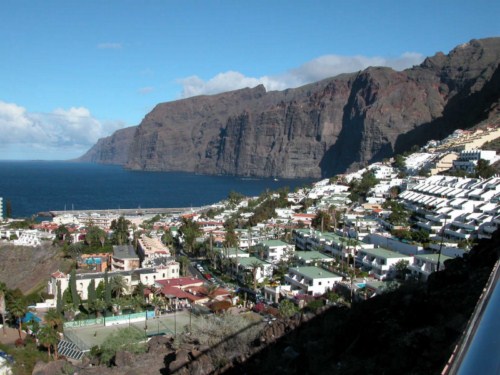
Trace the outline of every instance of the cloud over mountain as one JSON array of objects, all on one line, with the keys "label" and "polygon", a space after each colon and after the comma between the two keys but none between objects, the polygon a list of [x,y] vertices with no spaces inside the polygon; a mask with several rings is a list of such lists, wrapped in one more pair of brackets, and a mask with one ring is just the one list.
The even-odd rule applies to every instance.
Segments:
[{"label": "cloud over mountain", "polygon": [[383,66],[390,67],[396,70],[402,70],[422,62],[424,58],[420,53],[408,52],[396,58],[353,56],[325,55],[312,60],[281,74],[272,76],[250,77],[236,71],[229,71],[220,73],[209,79],[205,80],[195,75],[177,80],[182,86],[181,98],[185,98],[198,95],[214,94],[246,87],[252,87],[262,84],[269,90],[282,90],[296,87],[340,74],[353,72],[362,70],[370,66]]}]

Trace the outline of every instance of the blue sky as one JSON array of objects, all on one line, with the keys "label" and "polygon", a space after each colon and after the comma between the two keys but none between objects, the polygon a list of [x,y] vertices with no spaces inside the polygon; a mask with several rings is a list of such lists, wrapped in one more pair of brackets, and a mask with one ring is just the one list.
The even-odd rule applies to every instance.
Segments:
[{"label": "blue sky", "polygon": [[156,104],[201,94],[211,94],[263,83],[268,90],[279,90],[304,84],[344,72],[359,70],[371,65],[384,65],[402,69],[420,63],[424,57],[440,51],[447,53],[454,47],[471,39],[500,35],[500,2],[491,0],[466,1],[462,0],[380,1],[360,0],[331,1],[215,0],[192,1],[143,0],[43,0],[1,0],[0,8],[0,159],[65,159],[81,156],[97,139],[123,127],[137,125]]}]

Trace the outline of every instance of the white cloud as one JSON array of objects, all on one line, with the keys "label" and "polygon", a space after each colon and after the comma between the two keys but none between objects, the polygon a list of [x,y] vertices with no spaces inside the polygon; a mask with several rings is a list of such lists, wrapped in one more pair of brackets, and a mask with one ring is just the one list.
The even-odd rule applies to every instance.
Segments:
[{"label": "white cloud", "polygon": [[149,94],[150,93],[154,91],[155,89],[154,87],[150,86],[146,87],[143,87],[138,90],[139,93],[143,95]]},{"label": "white cloud", "polygon": [[97,45],[97,48],[100,49],[120,49],[123,47],[122,43],[106,42],[108,43],[101,43]]},{"label": "white cloud", "polygon": [[43,154],[61,155],[60,159],[79,156],[100,138],[110,135],[116,130],[126,125],[120,121],[101,121],[93,117],[88,109],[83,107],[73,107],[69,109],[59,108],[50,113],[31,113],[17,104],[0,101],[0,142],[0,158],[6,158],[5,150],[15,148],[17,154],[23,154],[30,158],[31,154]]},{"label": "white cloud", "polygon": [[353,56],[325,55],[312,60],[298,67],[274,76],[248,77],[238,71],[231,71],[220,73],[208,80],[204,80],[197,76],[192,76],[177,80],[182,86],[181,97],[185,98],[197,95],[212,94],[248,87],[253,87],[259,84],[263,84],[267,90],[281,90],[296,87],[337,75],[343,73],[350,73],[365,69],[370,66],[387,66],[399,71],[422,62],[425,57],[419,53],[407,52],[396,58]]}]

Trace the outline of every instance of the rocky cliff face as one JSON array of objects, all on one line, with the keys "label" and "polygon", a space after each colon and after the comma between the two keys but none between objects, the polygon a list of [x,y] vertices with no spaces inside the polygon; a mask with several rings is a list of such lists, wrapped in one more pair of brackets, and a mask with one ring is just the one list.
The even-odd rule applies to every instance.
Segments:
[{"label": "rocky cliff face", "polygon": [[128,159],[128,153],[137,127],[129,127],[117,131],[110,136],[98,140],[98,142],[86,153],[76,161],[83,162],[124,165]]},{"label": "rocky cliff face", "polygon": [[[229,174],[246,176],[315,177],[324,177],[386,158],[432,139],[443,138],[455,129],[469,127],[493,114],[498,114],[500,86],[500,37],[470,41],[454,49],[447,55],[440,53],[426,60],[419,66],[400,72],[387,68],[370,68],[358,73],[342,75],[298,88],[277,92],[266,92],[263,86],[210,96],[201,96],[157,105],[145,118],[137,129],[128,149],[126,168],[146,170],[185,171],[209,174]],[[107,143],[98,143],[101,160],[97,157],[91,161],[117,160]]]}]

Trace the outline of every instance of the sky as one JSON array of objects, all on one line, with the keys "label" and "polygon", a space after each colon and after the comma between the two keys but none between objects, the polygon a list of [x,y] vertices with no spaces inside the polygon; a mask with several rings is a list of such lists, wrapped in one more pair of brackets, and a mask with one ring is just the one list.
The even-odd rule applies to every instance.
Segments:
[{"label": "sky", "polygon": [[500,35],[500,2],[496,0],[421,0],[417,1],[327,0],[199,0],[84,0],[1,0],[0,8],[0,160],[64,160],[82,156],[99,138],[111,135],[117,129],[137,125],[156,104],[203,94],[210,94],[264,84],[267,90],[281,90],[302,85],[342,73],[358,71],[370,66],[387,66],[400,70],[413,66],[439,51],[447,53],[456,46],[474,39]]}]

